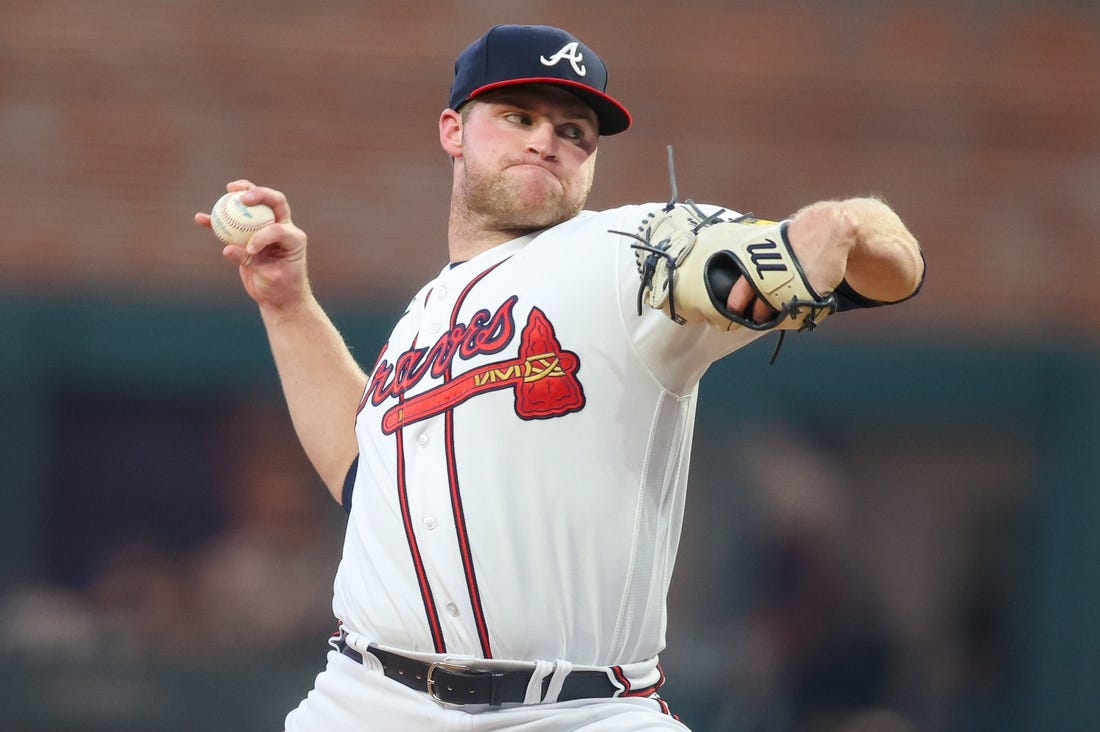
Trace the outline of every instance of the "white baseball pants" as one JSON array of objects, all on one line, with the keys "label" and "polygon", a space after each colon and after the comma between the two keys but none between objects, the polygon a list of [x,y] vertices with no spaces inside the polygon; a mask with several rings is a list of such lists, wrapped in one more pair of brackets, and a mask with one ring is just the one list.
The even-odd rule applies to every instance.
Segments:
[{"label": "white baseball pants", "polygon": [[657,700],[634,697],[578,700],[566,702],[487,709],[482,706],[473,712],[440,704],[426,694],[412,690],[384,676],[380,662],[370,654],[364,654],[364,663],[360,664],[336,651],[329,651],[326,669],[317,676],[314,689],[286,719],[284,732],[504,732],[570,732],[577,729],[586,732],[687,732],[689,728],[663,712]]}]

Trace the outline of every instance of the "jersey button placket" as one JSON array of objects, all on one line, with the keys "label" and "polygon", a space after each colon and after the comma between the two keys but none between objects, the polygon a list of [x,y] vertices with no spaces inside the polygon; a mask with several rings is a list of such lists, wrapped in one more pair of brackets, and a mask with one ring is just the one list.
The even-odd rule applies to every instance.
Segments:
[{"label": "jersey button placket", "polygon": [[[451,511],[450,492],[446,482],[440,483],[439,478],[447,474],[442,450],[445,444],[442,415],[437,415],[420,423],[422,431],[415,437],[417,469],[413,471],[419,488],[420,514],[421,549],[429,561],[434,580],[442,587],[445,578],[461,575],[462,569],[454,543],[453,525],[448,518]],[[455,304],[448,300],[448,288],[441,283],[436,283],[424,314],[425,346],[433,345],[451,326],[451,312]],[[462,623],[463,610],[457,600],[444,601],[447,593],[442,593],[440,609],[441,614],[453,620],[454,630],[448,631],[453,635],[466,635],[471,631]],[[447,526],[447,530],[436,530]]]}]

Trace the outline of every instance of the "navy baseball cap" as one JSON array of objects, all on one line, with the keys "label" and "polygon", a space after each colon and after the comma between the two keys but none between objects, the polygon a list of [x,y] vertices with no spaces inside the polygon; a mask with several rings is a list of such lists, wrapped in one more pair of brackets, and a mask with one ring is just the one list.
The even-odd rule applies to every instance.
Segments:
[{"label": "navy baseball cap", "polygon": [[492,89],[522,84],[545,83],[560,86],[586,102],[595,112],[599,121],[599,135],[612,135],[625,131],[631,124],[631,115],[621,103],[605,93],[607,81],[607,68],[599,56],[570,33],[556,27],[535,25],[497,25],[463,51],[455,61],[455,75],[449,102],[450,108],[456,110],[468,101]]}]

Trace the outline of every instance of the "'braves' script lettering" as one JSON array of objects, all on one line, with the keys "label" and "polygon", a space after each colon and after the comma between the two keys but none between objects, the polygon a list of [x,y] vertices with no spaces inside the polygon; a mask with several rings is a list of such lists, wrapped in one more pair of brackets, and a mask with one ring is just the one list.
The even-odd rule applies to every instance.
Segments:
[{"label": "'braves' script lettering", "polygon": [[392,364],[386,359],[380,360],[375,369],[368,391],[372,403],[377,407],[389,397],[399,397],[415,385],[428,373],[436,380],[447,373],[455,356],[467,360],[475,356],[497,353],[506,347],[516,334],[512,311],[518,297],[512,296],[498,307],[494,314],[483,308],[472,315],[468,324],[457,323],[430,347],[414,348],[399,355]]},{"label": "'braves' script lettering", "polygon": [[[450,373],[445,373],[444,383],[408,396],[385,411],[380,426],[384,434],[392,434],[406,426],[441,414],[477,395],[498,390],[509,390],[514,396],[514,413],[523,420],[538,420],[559,417],[582,409],[586,403],[583,388],[576,375],[581,366],[577,354],[562,347],[549,320],[541,309],[533,307],[519,337],[518,352],[515,357],[481,364],[452,378]],[[485,343],[497,343],[496,333],[487,325],[486,332],[490,334]],[[511,333],[510,305],[507,321]]]}]

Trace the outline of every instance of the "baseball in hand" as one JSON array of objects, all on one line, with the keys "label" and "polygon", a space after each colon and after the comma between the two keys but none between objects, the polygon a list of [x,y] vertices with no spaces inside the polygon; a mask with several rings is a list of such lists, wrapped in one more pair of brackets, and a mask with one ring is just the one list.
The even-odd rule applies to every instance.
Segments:
[{"label": "baseball in hand", "polygon": [[255,232],[274,222],[275,218],[273,210],[265,204],[247,205],[241,202],[240,198],[244,191],[234,191],[224,195],[215,203],[211,213],[211,227],[215,235],[224,243],[244,247]]}]

